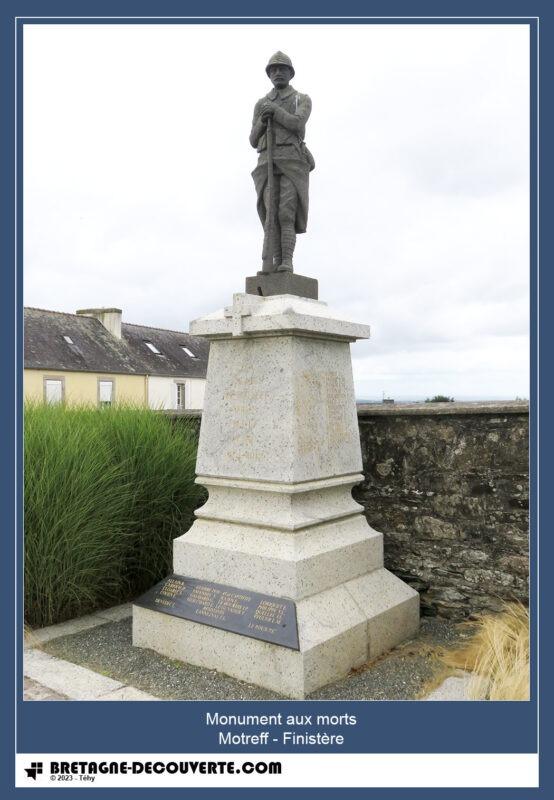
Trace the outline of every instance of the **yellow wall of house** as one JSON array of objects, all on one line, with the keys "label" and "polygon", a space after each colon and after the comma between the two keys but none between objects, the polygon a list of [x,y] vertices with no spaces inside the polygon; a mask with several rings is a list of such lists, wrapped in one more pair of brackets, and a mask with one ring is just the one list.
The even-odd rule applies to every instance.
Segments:
[{"label": "yellow wall of house", "polygon": [[98,379],[114,380],[114,403],[127,403],[141,405],[147,405],[146,377],[142,375],[103,374],[99,373],[58,371],[52,370],[38,370],[24,369],[24,400],[33,400],[41,402],[44,400],[44,377],[64,377],[64,399],[67,404],[79,404],[84,403],[98,405]]}]

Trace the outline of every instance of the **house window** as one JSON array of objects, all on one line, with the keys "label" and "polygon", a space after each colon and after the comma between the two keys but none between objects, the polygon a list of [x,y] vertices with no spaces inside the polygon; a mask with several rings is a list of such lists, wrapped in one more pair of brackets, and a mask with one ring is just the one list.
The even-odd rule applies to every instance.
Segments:
[{"label": "house window", "polygon": [[114,386],[112,380],[99,379],[98,384],[98,402],[100,407],[106,407],[112,405],[114,392],[113,391]]},{"label": "house window", "polygon": [[144,343],[150,351],[156,354],[161,354],[161,353],[157,347],[151,342],[145,340]]},{"label": "house window", "polygon": [[181,345],[182,350],[186,353],[186,355],[192,358],[196,359],[197,357],[189,348],[183,345]]},{"label": "house window", "polygon": [[44,378],[44,399],[47,404],[58,404],[63,402],[64,398],[64,382],[63,378]]},{"label": "house window", "polygon": [[176,405],[177,409],[185,409],[186,405],[186,387],[185,383],[176,383]]}]

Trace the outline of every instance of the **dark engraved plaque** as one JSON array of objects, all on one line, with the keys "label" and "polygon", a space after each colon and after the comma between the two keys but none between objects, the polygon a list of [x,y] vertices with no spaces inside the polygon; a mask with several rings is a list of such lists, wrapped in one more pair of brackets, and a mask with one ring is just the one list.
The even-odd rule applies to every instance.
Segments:
[{"label": "dark engraved plaque", "polygon": [[192,621],[297,650],[299,646],[295,603],[289,599],[275,597],[220,584],[173,574],[159,583],[135,601],[136,605]]}]

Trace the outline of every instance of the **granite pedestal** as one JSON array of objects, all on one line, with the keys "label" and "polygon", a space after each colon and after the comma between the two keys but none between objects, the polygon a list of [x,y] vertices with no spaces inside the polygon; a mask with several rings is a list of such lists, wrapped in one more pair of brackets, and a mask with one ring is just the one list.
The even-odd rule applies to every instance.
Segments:
[{"label": "granite pedestal", "polygon": [[318,280],[289,271],[280,271],[282,272],[259,273],[254,276],[246,277],[245,288],[246,293],[265,297],[269,296],[289,294],[311,299],[318,300]]},{"label": "granite pedestal", "polygon": [[197,518],[190,531],[174,541],[174,573],[295,601],[300,650],[293,649],[135,606],[133,624],[133,643],[193,664],[213,669],[298,699],[342,676],[415,634],[419,623],[419,601],[417,593],[383,567],[383,536],[368,526],[361,506],[352,499],[351,489],[363,479],[361,455],[349,343],[368,336],[370,328],[338,319],[323,302],[291,295],[261,296],[236,294],[232,306],[191,323],[191,333],[211,340],[206,392],[198,450],[197,481],[209,490],[209,501],[195,513]]}]

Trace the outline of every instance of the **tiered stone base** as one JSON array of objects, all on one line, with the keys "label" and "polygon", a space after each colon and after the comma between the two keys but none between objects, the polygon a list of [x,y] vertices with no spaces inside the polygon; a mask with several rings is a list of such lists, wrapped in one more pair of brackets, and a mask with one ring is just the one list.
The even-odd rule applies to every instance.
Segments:
[{"label": "tiered stone base", "polygon": [[360,666],[415,634],[419,624],[419,606],[417,593],[385,569],[380,569],[296,602],[300,647],[297,651],[135,606],[133,617],[133,643],[138,646],[150,648],[166,656],[199,666],[220,671],[239,679],[293,698],[302,699],[317,689],[346,675],[352,668]]},{"label": "tiered stone base", "polygon": [[300,650],[295,650],[136,606],[133,617],[133,644],[150,648],[172,658],[216,670],[293,698],[303,698],[417,633],[419,621],[418,593],[383,568],[383,536],[369,527],[350,490],[363,476],[348,342],[368,336],[367,328],[339,320],[329,314],[326,304],[289,295],[266,298],[236,294],[232,308],[193,323],[190,331],[212,339],[197,465],[198,481],[209,489],[209,501],[199,510],[192,529],[174,542],[174,573],[293,600],[296,604]]}]

